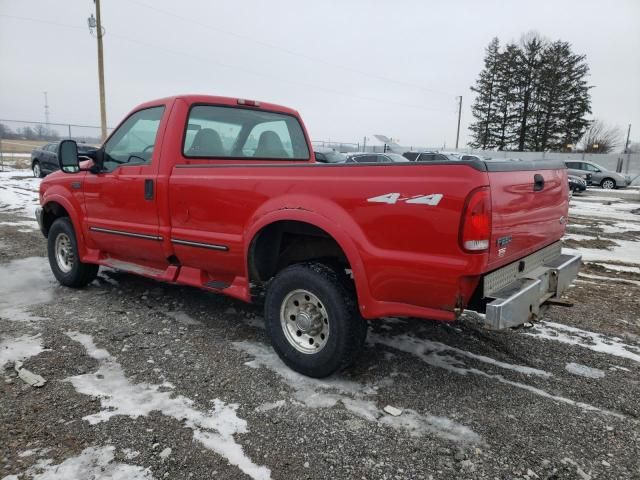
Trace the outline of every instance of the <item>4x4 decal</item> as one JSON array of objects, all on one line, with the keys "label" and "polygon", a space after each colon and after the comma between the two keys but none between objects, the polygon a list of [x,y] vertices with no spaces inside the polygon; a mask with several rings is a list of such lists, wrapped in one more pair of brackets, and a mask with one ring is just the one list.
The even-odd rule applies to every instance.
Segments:
[{"label": "4x4 decal", "polygon": [[399,193],[390,193],[374,197],[368,198],[367,201],[373,203],[378,203],[395,204],[399,202],[403,202],[409,204],[418,204],[434,206],[438,205],[443,196],[442,194],[417,195],[415,196],[404,197]]}]

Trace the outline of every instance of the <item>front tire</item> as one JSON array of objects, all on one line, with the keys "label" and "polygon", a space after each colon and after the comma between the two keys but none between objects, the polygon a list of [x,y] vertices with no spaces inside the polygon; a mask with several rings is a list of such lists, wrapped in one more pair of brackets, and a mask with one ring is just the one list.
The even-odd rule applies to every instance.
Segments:
[{"label": "front tire", "polygon": [[51,269],[58,282],[63,285],[68,287],[77,288],[83,287],[93,281],[96,277],[99,269],[98,265],[84,263],[80,261],[77,244],[76,236],[71,222],[68,217],[64,217],[56,219],[50,228],[48,235],[48,257]]},{"label": "front tire", "polygon": [[44,176],[39,161],[35,161],[32,166],[33,176],[36,178],[43,178]]},{"label": "front tire", "polygon": [[321,263],[311,262],[289,266],[277,274],[268,288],[265,304],[265,323],[273,348],[286,365],[297,372],[310,377],[323,378],[352,364],[362,349],[367,331],[367,323],[360,315],[357,308],[355,294],[350,291],[340,277],[338,272]]},{"label": "front tire", "polygon": [[604,189],[615,189],[616,187],[616,183],[614,179],[610,178],[604,178],[601,183],[601,187]]}]

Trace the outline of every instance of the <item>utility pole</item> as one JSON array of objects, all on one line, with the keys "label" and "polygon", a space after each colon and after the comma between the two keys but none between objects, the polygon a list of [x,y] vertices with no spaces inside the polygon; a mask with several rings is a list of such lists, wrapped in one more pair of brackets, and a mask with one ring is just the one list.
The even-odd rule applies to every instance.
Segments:
[{"label": "utility pole", "polygon": [[96,11],[96,15],[94,19],[93,13],[88,20],[89,27],[91,34],[93,28],[96,28],[96,32],[98,55],[99,92],[100,98],[101,137],[102,141],[106,140],[107,134],[106,105],[105,96],[104,74],[103,53],[103,43],[102,39],[104,35],[104,31],[102,27],[101,20],[100,0],[94,0]]},{"label": "utility pole", "polygon": [[48,95],[46,91],[42,93],[44,93],[44,106],[45,124],[47,128],[49,127],[50,119],[49,114]]},{"label": "utility pole", "polygon": [[628,127],[627,137],[626,139],[624,151],[625,154],[628,153],[628,149],[629,145],[630,137],[631,124],[629,124]]},{"label": "utility pole", "polygon": [[459,101],[458,108],[458,115],[457,130],[455,148],[458,149],[459,143],[460,126],[461,120],[462,99],[462,96],[458,96]]}]

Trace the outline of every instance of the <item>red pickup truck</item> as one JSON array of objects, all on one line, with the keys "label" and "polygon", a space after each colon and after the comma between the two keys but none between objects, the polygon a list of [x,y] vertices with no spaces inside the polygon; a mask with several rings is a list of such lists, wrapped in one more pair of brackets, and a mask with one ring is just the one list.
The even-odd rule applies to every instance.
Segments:
[{"label": "red pickup truck", "polygon": [[100,264],[171,283],[195,286],[250,302],[264,302],[265,321],[274,349],[288,366],[308,376],[323,377],[349,364],[363,346],[368,320],[386,316],[415,317],[452,322],[467,308],[486,313],[486,325],[497,329],[515,326],[537,318],[548,304],[557,300],[576,276],[581,257],[562,254],[560,247],[568,212],[567,170],[560,161],[444,161],[393,163],[316,163],[307,132],[296,110],[257,101],[187,94],[148,102],[132,110],[89,161],[79,162],[75,141],[62,141],[57,152],[61,170],[41,181],[38,221],[48,242],[49,261],[55,277],[65,286],[81,287],[95,279]]}]

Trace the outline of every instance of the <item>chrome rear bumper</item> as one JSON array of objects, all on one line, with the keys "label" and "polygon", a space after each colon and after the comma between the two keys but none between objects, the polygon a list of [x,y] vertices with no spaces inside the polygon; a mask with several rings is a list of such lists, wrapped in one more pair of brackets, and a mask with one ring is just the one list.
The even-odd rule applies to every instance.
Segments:
[{"label": "chrome rear bumper", "polygon": [[[517,326],[538,318],[546,308],[545,302],[551,299],[559,299],[564,291],[568,288],[577,276],[581,263],[581,255],[564,254],[560,253],[552,258],[545,258],[541,264],[530,270],[522,272],[517,278],[498,290],[484,295],[494,300],[486,305],[486,326],[493,329],[502,329]],[[487,276],[499,276],[502,270],[508,271],[513,266],[509,265]],[[521,260],[515,264],[524,262]]]}]

